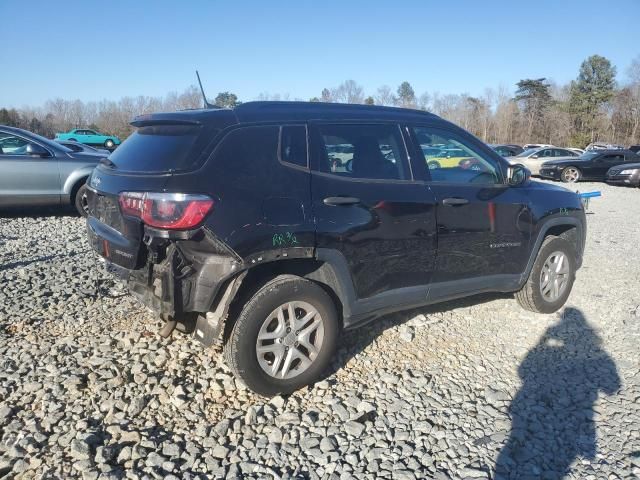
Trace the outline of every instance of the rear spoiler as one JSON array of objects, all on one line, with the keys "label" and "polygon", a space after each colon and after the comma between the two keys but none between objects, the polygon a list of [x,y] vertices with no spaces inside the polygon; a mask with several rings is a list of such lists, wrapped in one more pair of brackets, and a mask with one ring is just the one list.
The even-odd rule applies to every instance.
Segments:
[{"label": "rear spoiler", "polygon": [[201,125],[201,122],[197,120],[181,118],[171,114],[148,114],[135,117],[129,124],[135,127],[141,127],[153,125]]}]

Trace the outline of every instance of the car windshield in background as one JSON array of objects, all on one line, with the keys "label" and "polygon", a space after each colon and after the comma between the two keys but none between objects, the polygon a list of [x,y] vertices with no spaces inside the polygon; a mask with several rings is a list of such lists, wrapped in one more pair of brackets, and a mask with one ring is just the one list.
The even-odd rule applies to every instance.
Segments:
[{"label": "car windshield in background", "polygon": [[586,152],[579,156],[578,158],[582,160],[590,160],[592,159],[601,153],[600,151],[588,151],[590,152]]},{"label": "car windshield in background", "polygon": [[37,134],[32,132],[29,132],[32,138],[38,142],[44,144],[49,147],[56,149],[60,149],[68,153],[73,153],[73,151],[67,147],[59,143]]},{"label": "car windshield in background", "polygon": [[190,167],[193,162],[189,161],[195,143],[201,130],[201,126],[193,125],[151,125],[140,127],[108,157],[118,170],[129,171],[147,171],[152,172],[181,170]]},{"label": "car windshield in background", "polygon": [[538,148],[532,148],[530,149],[524,150],[524,151],[517,155],[515,156],[518,157],[527,157],[529,156],[538,150],[540,149]]}]

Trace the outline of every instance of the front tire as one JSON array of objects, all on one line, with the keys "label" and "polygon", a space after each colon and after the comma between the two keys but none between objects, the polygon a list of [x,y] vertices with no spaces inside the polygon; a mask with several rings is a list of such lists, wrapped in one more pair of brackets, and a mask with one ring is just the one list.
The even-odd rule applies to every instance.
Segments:
[{"label": "front tire", "polygon": [[570,294],[575,279],[576,265],[576,256],[575,249],[571,243],[561,237],[549,236],[543,242],[527,281],[520,291],[515,294],[515,298],[524,309],[537,313],[553,313],[564,305]]},{"label": "front tire", "polygon": [[74,203],[75,207],[79,214],[83,217],[88,217],[87,189],[87,185],[83,184],[77,191],[74,198]]},{"label": "front tire", "polygon": [[335,350],[339,331],[338,317],[334,303],[328,294],[318,285],[308,280],[292,275],[281,275],[270,281],[257,291],[243,307],[224,346],[225,361],[237,378],[241,379],[249,388],[260,395],[269,396],[281,393],[289,393],[315,381],[327,367]]},{"label": "front tire", "polygon": [[104,146],[106,148],[110,150],[114,148],[115,146],[115,144],[113,140],[109,139],[105,141]]},{"label": "front tire", "polygon": [[567,183],[575,183],[579,181],[581,177],[581,171],[576,167],[571,166],[564,169],[561,173],[561,178],[562,182]]}]

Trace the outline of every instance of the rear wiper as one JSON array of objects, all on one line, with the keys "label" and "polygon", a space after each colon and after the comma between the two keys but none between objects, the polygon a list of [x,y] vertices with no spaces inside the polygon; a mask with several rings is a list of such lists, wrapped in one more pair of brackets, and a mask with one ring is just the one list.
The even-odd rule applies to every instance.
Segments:
[{"label": "rear wiper", "polygon": [[116,169],[117,167],[115,163],[114,163],[109,159],[105,157],[106,158],[101,158],[98,163],[98,165],[103,165],[112,169]]}]

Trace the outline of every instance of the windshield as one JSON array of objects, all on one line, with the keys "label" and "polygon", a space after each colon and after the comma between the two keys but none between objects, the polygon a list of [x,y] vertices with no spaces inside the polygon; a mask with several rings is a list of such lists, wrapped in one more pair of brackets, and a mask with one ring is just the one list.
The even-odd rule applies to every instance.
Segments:
[{"label": "windshield", "polygon": [[518,157],[527,157],[536,152],[540,148],[531,148],[526,150],[515,156]]},{"label": "windshield", "polygon": [[73,153],[73,151],[67,147],[57,142],[55,142],[40,135],[30,132],[29,131],[29,135],[35,140],[51,148],[62,150],[68,153]]},{"label": "windshield", "polygon": [[596,151],[588,151],[579,156],[578,158],[582,160],[590,160],[600,154],[600,152]]},{"label": "windshield", "polygon": [[140,127],[110,155],[109,159],[118,170],[131,171],[137,171],[164,172],[184,169],[193,164],[194,157],[191,153],[202,127],[198,125],[162,125],[152,125]]}]

